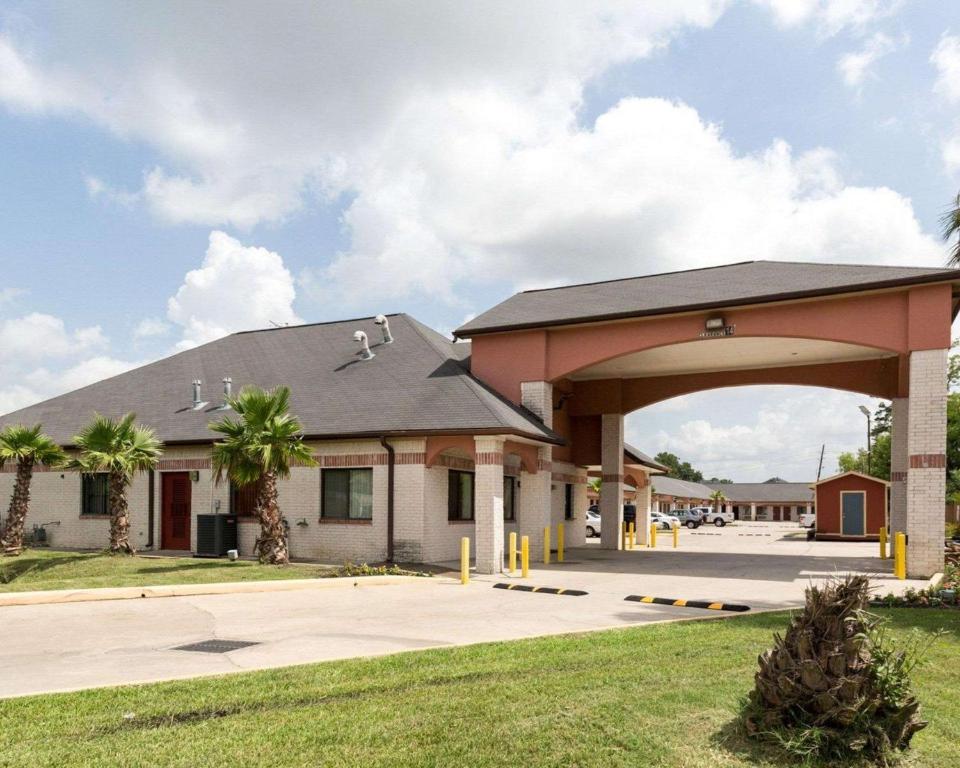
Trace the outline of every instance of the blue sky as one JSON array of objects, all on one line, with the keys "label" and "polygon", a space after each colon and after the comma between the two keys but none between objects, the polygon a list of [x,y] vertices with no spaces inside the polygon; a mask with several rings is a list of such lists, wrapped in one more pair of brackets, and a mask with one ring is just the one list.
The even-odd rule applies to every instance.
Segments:
[{"label": "blue sky", "polygon": [[[141,4],[135,16],[125,3],[60,4],[8,1],[0,13],[0,411],[10,410],[228,332],[270,324],[406,311],[445,332],[518,289],[759,258],[938,265],[945,255],[936,233],[938,216],[960,186],[960,8],[953,3],[868,0],[693,0],[683,3],[488,3],[478,6],[444,3],[256,5]],[[822,442],[832,470],[836,453],[862,443],[861,397],[791,388],[753,388],[692,395],[630,416],[628,437],[646,450],[671,449],[715,475],[808,478]]]}]

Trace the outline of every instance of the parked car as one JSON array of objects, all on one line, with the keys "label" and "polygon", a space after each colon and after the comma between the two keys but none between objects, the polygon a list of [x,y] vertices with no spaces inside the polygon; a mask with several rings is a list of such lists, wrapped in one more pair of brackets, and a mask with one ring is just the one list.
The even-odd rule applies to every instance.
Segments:
[{"label": "parked car", "polygon": [[703,522],[701,513],[695,508],[683,509],[673,510],[672,513],[679,521],[683,525],[691,529],[698,528]]},{"label": "parked car", "polygon": [[650,522],[666,530],[671,530],[675,526],[679,527],[681,523],[679,519],[675,516],[653,511],[650,514]]},{"label": "parked car", "polygon": [[588,508],[586,515],[586,534],[587,538],[594,538],[600,536],[601,528],[601,517],[598,509],[595,505]]},{"label": "parked car", "polygon": [[812,512],[810,513],[801,513],[799,519],[799,526],[803,528],[814,528],[816,524],[816,514]]},{"label": "parked car", "polygon": [[728,523],[732,523],[735,519],[733,513],[709,507],[699,507],[695,509],[701,513],[703,523],[708,524],[712,523],[718,527],[723,527]]}]

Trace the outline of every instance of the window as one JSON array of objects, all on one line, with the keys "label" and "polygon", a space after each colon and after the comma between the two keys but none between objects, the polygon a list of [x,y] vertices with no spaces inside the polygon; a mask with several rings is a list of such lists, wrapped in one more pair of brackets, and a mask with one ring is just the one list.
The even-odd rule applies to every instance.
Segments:
[{"label": "window", "polygon": [[321,503],[321,517],[327,519],[352,520],[371,520],[373,504],[372,477],[372,468],[361,468],[357,469],[323,469],[321,477],[322,492]]},{"label": "window", "polygon": [[568,482],[565,486],[564,509],[564,517],[566,520],[570,520],[574,518],[573,499],[573,485]]},{"label": "window", "polygon": [[108,491],[109,475],[106,473],[82,474],[82,492],[81,515],[109,515],[108,500]]},{"label": "window", "polygon": [[253,516],[255,513],[257,497],[261,485],[259,481],[242,486],[237,486],[231,482],[230,489],[230,512],[235,515],[244,517]]},{"label": "window", "polygon": [[448,489],[448,520],[454,521],[461,520],[474,520],[474,473],[456,470],[449,470]]},{"label": "window", "polygon": [[516,493],[517,481],[515,477],[505,475],[503,479],[503,499],[504,521],[514,521],[516,518]]}]

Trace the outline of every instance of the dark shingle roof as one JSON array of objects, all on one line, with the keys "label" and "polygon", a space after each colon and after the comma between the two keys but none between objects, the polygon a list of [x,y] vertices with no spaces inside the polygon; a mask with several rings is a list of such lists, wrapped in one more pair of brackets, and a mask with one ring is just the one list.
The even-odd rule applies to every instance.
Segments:
[{"label": "dark shingle roof", "polygon": [[651,480],[654,493],[685,498],[708,500],[713,490],[704,484],[663,476],[653,476]]},{"label": "dark shingle roof", "polygon": [[734,502],[778,503],[801,502],[813,501],[813,492],[809,483],[797,482],[784,482],[782,483],[731,483],[727,484],[713,483],[706,484],[710,489],[721,489],[729,501]]},{"label": "dark shingle roof", "polygon": [[753,261],[722,266],[524,292],[517,294],[468,322],[455,331],[455,336],[464,337],[497,331],[632,317],[825,295],[878,288],[949,280],[960,281],[960,269],[759,261]]},{"label": "dark shingle roof", "polygon": [[630,444],[624,443],[625,458],[652,469],[659,470],[664,472],[668,471],[668,467],[657,462],[652,458]]},{"label": "dark shingle roof", "polygon": [[[154,428],[164,442],[206,441],[213,438],[206,425],[228,412],[216,410],[222,399],[222,378],[231,376],[235,392],[248,383],[268,388],[286,384],[291,390],[291,411],[301,419],[307,437],[325,437],[442,432],[482,432],[516,434],[556,442],[563,441],[531,415],[502,398],[468,373],[469,344],[452,342],[405,314],[390,315],[394,344],[380,345],[381,333],[371,318],[238,333],[0,417],[0,427],[13,423],[40,423],[56,441],[67,444],[96,411],[112,417],[134,410],[139,421]],[[360,362],[352,335],[357,329],[367,331],[376,358]],[[203,398],[211,404],[196,412],[191,407],[191,381],[196,378],[203,380]]]}]

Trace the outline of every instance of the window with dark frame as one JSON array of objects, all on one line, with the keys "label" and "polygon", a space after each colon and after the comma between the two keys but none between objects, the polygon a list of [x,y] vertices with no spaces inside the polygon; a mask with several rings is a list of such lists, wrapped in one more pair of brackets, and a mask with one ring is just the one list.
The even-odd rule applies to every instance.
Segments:
[{"label": "window with dark frame", "polygon": [[109,515],[108,503],[109,485],[109,473],[84,473],[82,477],[81,515]]},{"label": "window with dark frame", "polygon": [[514,521],[516,518],[516,497],[517,479],[512,476],[505,475],[503,479],[503,499],[504,521]]},{"label": "window with dark frame", "polygon": [[448,521],[472,521],[474,517],[474,472],[450,469],[448,476]]},{"label": "window with dark frame", "polygon": [[257,498],[261,485],[259,481],[242,486],[239,486],[231,482],[230,487],[230,513],[242,517],[247,517],[254,516],[256,507]]},{"label": "window with dark frame", "polygon": [[321,469],[321,519],[340,520],[372,520],[373,497],[372,482],[373,468],[353,468],[345,469]]},{"label": "window with dark frame", "polygon": [[573,484],[567,483],[565,486],[564,509],[564,517],[566,520],[570,520],[574,518],[573,488]]}]

